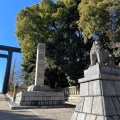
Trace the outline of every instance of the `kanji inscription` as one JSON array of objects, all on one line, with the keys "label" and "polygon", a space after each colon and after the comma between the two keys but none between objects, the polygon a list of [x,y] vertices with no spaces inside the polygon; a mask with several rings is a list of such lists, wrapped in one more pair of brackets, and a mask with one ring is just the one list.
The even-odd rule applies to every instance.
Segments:
[{"label": "kanji inscription", "polygon": [[44,76],[45,62],[45,48],[46,48],[44,43],[38,43],[37,50],[37,54],[36,63],[36,67],[35,80],[35,85],[44,85]]}]

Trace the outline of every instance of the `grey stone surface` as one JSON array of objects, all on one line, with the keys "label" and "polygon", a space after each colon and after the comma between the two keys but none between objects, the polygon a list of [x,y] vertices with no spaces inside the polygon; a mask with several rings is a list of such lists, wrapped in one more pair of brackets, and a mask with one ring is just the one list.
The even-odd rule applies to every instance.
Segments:
[{"label": "grey stone surface", "polygon": [[118,98],[116,97],[112,97],[114,104],[115,107],[118,115],[120,115],[120,102]]},{"label": "grey stone surface", "polygon": [[102,81],[98,80],[95,80],[97,81],[93,81],[89,82],[89,95],[91,96],[95,96],[98,95],[96,96],[100,95],[98,96],[102,95],[101,92],[100,82]]},{"label": "grey stone surface", "polygon": [[33,109],[32,111],[34,112],[42,118],[42,120],[44,119],[47,120],[47,119],[52,120],[70,120],[72,115],[74,111],[74,108],[61,108],[57,109],[59,108],[47,109],[49,108],[45,109],[44,108],[42,109]]},{"label": "grey stone surface", "polygon": [[103,95],[106,96],[116,96],[116,93],[113,81],[102,81],[102,87]]},{"label": "grey stone surface", "polygon": [[113,120],[113,118],[109,117],[105,117],[105,120]]},{"label": "grey stone surface", "polygon": [[50,119],[46,119],[38,116],[33,113],[32,111],[28,110],[21,110],[17,111],[19,110],[12,111],[8,110],[4,111],[6,110],[0,110],[0,120],[48,120]]},{"label": "grey stone surface", "polygon": [[104,120],[104,116],[97,116],[96,120]]},{"label": "grey stone surface", "polygon": [[16,99],[15,102],[20,105],[24,106],[26,105],[35,106],[39,106],[54,105],[59,105],[63,104],[65,99],[64,97],[64,93],[62,92],[56,92],[40,91],[32,91],[28,92],[28,91],[26,92],[21,92],[16,95]]},{"label": "grey stone surface", "polygon": [[96,64],[96,65],[90,67],[86,70],[84,70],[84,77],[93,76],[91,75],[100,74],[108,74],[118,76],[120,76],[120,68],[116,67],[109,66],[105,65]]},{"label": "grey stone surface", "polygon": [[92,66],[85,70],[84,71],[84,77],[93,76],[91,75],[99,74],[100,73],[99,64]]},{"label": "grey stone surface", "polygon": [[103,99],[104,111],[104,115],[109,116],[113,116],[117,115],[117,113],[114,105],[111,97],[104,97]]},{"label": "grey stone surface", "polygon": [[[84,78],[78,80],[78,81],[80,84],[80,97],[84,97],[84,101],[83,98],[80,103],[81,103],[81,106],[78,103],[75,110],[76,111],[81,114],[78,115],[81,116],[82,113],[87,114],[85,118],[85,120],[120,120],[120,68],[113,67],[104,65],[96,65],[91,67],[90,67],[84,72],[85,76]],[[83,111],[79,111],[80,107],[81,108],[82,104],[84,104],[83,107]],[[79,117],[76,118],[79,120],[81,120],[81,118]]]},{"label": "grey stone surface", "polygon": [[76,120],[77,116],[78,116],[78,112],[74,112],[71,118],[71,120]]},{"label": "grey stone surface", "polygon": [[87,113],[91,113],[92,109],[93,97],[85,97],[84,105],[83,110],[83,112]]},{"label": "grey stone surface", "polygon": [[78,103],[80,96],[78,95],[72,95],[66,96],[65,94],[65,100],[76,103]]},{"label": "grey stone surface", "polygon": [[80,96],[88,96],[88,82],[80,84]]},{"label": "grey stone surface", "polygon": [[94,97],[93,102],[92,113],[95,114],[99,115],[103,115],[103,111],[104,113],[103,108],[103,100],[101,99],[104,99],[100,96],[101,97]]},{"label": "grey stone surface", "polygon": [[117,96],[120,96],[120,81],[118,82],[119,81],[114,81],[114,82],[116,93]]},{"label": "grey stone surface", "polygon": [[45,49],[46,45],[43,43],[38,43],[37,50],[36,64],[36,68],[35,79],[35,85],[44,85],[44,76],[45,62]]},{"label": "grey stone surface", "polygon": [[82,113],[78,113],[77,119],[75,120],[85,120],[86,114]]},{"label": "grey stone surface", "polygon": [[8,98],[4,98],[4,95],[0,95],[0,120],[70,120],[75,108],[70,106],[67,106],[67,108],[59,108],[59,109],[55,107],[53,108],[47,107],[49,108],[47,108],[43,106],[39,107],[31,106],[29,108],[25,106],[24,105],[24,109],[22,105],[19,109],[19,106],[16,111],[16,109],[12,110],[10,110],[10,108],[7,102],[12,102],[8,100],[11,100],[6,96]]},{"label": "grey stone surface", "polygon": [[96,75],[89,76],[84,78],[78,79],[78,83],[83,83],[96,80],[100,80],[113,81],[120,81],[120,76],[117,76],[109,74],[94,74]]},{"label": "grey stone surface", "polygon": [[96,120],[96,115],[87,114],[86,119],[84,120]]},{"label": "grey stone surface", "polygon": [[84,97],[80,97],[76,106],[75,111],[82,112],[83,110],[84,100],[85,98]]},{"label": "grey stone surface", "polygon": [[113,120],[120,120],[120,117],[116,116],[113,116]]},{"label": "grey stone surface", "polygon": [[56,108],[49,108],[45,109],[45,107],[41,108],[43,107],[39,108],[35,109],[36,108],[32,109],[31,108],[33,107],[28,108],[30,109],[27,109],[23,108],[25,109],[10,110],[9,106],[6,100],[8,100],[8,98],[5,98],[4,95],[0,94],[0,120],[70,120],[73,112],[74,112],[74,108],[68,107],[70,108],[58,108],[60,109]]},{"label": "grey stone surface", "polygon": [[52,89],[48,86],[44,85],[32,85],[30,86],[29,86],[27,91],[50,91]]},{"label": "grey stone surface", "polygon": [[84,71],[84,78],[82,78],[78,80],[79,82],[80,83],[90,81],[95,80],[99,79],[97,80],[101,79],[99,80],[109,80],[120,81],[120,68],[114,67],[104,65],[100,65],[99,64],[92,66],[88,68],[88,69]]}]

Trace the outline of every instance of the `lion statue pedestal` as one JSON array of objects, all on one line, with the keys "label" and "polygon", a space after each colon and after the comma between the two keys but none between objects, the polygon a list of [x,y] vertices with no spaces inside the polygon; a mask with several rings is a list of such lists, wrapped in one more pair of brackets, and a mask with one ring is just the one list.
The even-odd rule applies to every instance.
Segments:
[{"label": "lion statue pedestal", "polygon": [[[91,61],[91,65],[88,69],[84,71],[84,78],[79,79],[78,82],[80,85],[80,96],[74,112],[71,118],[71,120],[120,120],[120,68],[113,66],[114,64],[112,60],[112,57],[105,51],[104,50],[100,42],[99,41],[95,41],[92,46],[90,55]],[[96,64],[96,61],[98,61],[98,64]]]}]

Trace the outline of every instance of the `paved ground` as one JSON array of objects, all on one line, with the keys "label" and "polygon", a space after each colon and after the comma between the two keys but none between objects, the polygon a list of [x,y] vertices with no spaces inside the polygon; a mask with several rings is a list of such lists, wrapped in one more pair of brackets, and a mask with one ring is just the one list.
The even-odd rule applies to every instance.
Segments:
[{"label": "paved ground", "polygon": [[47,118],[44,120],[70,120],[71,117],[74,111],[74,108],[59,108],[55,109],[33,109],[32,111],[36,113],[38,115],[43,118]]},{"label": "paved ground", "polygon": [[74,108],[61,108],[47,109],[49,108],[45,109],[35,109],[19,110],[10,110],[10,109],[6,100],[5,99],[4,95],[0,94],[0,120],[70,120],[71,117],[74,111]]}]

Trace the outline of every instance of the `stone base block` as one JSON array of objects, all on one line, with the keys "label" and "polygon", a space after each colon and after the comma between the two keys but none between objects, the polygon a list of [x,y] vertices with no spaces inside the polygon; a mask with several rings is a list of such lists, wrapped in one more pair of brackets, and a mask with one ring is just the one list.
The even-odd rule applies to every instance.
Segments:
[{"label": "stone base block", "polygon": [[104,65],[98,64],[95,65],[90,67],[86,70],[84,70],[84,77],[93,76],[91,75],[100,74],[108,74],[118,76],[120,76],[120,68],[119,67],[111,66]]},{"label": "stone base block", "polygon": [[16,94],[16,98],[15,101],[18,105],[25,106],[41,106],[52,105],[50,106],[56,105],[60,105],[64,104],[65,97],[64,99],[64,93],[62,92],[55,92],[39,91],[30,91],[28,92],[21,92]]},{"label": "stone base block", "polygon": [[111,67],[107,66],[96,65],[91,67],[88,70],[84,71],[84,78],[80,79],[79,78],[80,88],[80,97],[76,106],[74,114],[72,116],[71,120],[120,120],[120,68]]},{"label": "stone base block", "polygon": [[120,97],[111,97],[96,96],[92,97],[80,97],[78,102],[76,106],[74,114],[72,116],[71,120],[120,120]]},{"label": "stone base block", "polygon": [[71,120],[120,120],[120,116],[111,116],[107,117],[103,116],[95,115],[84,113],[80,113],[74,112],[74,114],[72,116]]},{"label": "stone base block", "polygon": [[48,86],[44,85],[32,85],[30,86],[29,86],[27,91],[50,91],[52,89]]}]

